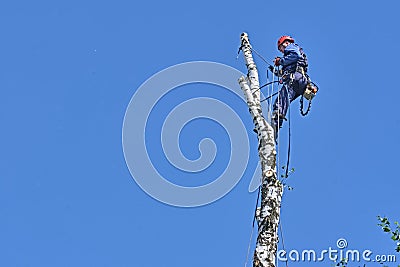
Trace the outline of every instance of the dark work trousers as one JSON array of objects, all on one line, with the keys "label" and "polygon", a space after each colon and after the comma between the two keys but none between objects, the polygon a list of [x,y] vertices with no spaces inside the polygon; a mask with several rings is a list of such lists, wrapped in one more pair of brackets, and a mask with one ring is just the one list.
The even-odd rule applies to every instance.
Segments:
[{"label": "dark work trousers", "polygon": [[282,126],[283,121],[286,116],[290,103],[303,94],[306,88],[308,82],[307,78],[303,76],[303,74],[299,72],[295,72],[293,81],[289,78],[284,79],[284,84],[280,90],[278,96],[275,100],[273,107],[273,114],[272,123],[274,128],[278,131]]}]

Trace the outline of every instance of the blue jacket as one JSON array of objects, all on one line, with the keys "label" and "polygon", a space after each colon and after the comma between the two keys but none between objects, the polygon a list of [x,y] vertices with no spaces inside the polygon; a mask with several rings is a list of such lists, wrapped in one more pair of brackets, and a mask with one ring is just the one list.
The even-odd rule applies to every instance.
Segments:
[{"label": "blue jacket", "polygon": [[302,50],[298,45],[294,43],[290,43],[285,49],[284,52],[284,56],[280,59],[280,63],[284,72],[295,72],[296,70],[296,66],[298,65],[302,67],[307,68],[307,60]]}]

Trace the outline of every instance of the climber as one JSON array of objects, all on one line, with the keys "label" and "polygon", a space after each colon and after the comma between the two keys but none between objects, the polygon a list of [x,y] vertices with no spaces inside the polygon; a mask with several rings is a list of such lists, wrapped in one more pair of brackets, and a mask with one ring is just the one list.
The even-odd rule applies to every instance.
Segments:
[{"label": "climber", "polygon": [[282,126],[283,120],[286,120],[286,113],[291,102],[303,94],[309,81],[307,73],[308,62],[302,48],[297,44],[295,42],[293,38],[289,36],[281,36],[277,43],[278,50],[283,54],[283,57],[276,57],[273,64],[278,67],[282,66],[281,76],[283,85],[274,103],[273,108],[272,120],[271,123],[275,133],[275,139],[277,139],[278,131]]}]

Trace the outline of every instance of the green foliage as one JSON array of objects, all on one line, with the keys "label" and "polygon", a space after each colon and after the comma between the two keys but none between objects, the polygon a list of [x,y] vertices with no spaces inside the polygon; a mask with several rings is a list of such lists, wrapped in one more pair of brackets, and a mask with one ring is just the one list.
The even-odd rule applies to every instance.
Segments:
[{"label": "green foliage", "polygon": [[280,180],[284,186],[284,188],[286,188],[290,191],[294,190],[294,188],[290,186],[285,182],[283,180],[287,178],[293,173],[294,173],[295,169],[293,168],[289,169],[291,170],[286,170],[286,166],[282,166],[282,171],[281,178],[284,178]]},{"label": "green foliage", "polygon": [[295,172],[295,169],[293,168],[289,169],[291,170],[286,170],[286,166],[283,166],[281,167],[284,173],[282,175],[281,173],[281,178],[288,178],[291,174]]},{"label": "green foliage", "polygon": [[336,264],[336,266],[341,267],[346,267],[348,262],[346,258],[342,259]]},{"label": "green foliage", "polygon": [[391,226],[391,224],[388,218],[386,217],[382,217],[378,215],[378,217],[377,215],[379,221],[378,226],[380,226],[384,232],[389,233],[391,234],[391,238],[395,243],[396,241],[396,252],[400,252],[400,226],[399,222],[396,221],[394,222],[395,226],[393,229]]},{"label": "green foliage", "polygon": [[330,265],[333,267],[347,267],[348,261],[348,259],[346,258],[341,259],[339,262],[338,260],[340,259],[334,260],[333,259],[333,263]]}]

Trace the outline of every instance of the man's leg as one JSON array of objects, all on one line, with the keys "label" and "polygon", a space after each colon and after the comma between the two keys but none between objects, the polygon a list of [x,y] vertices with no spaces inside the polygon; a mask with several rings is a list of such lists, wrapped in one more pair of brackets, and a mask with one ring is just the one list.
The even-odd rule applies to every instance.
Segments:
[{"label": "man's leg", "polygon": [[283,86],[279,92],[278,96],[274,102],[272,119],[271,123],[275,133],[275,141],[277,138],[279,129],[282,127],[283,120],[286,120],[286,116],[290,103],[297,98],[303,94],[307,84],[307,79],[300,73],[296,72],[294,75],[294,80]]},{"label": "man's leg", "polygon": [[308,82],[307,78],[302,75],[301,73],[297,72],[294,75],[294,82],[292,83],[291,90],[289,90],[289,96],[290,102],[291,102],[301,95],[303,95],[306,88]]},{"label": "man's leg", "polygon": [[289,103],[288,92],[286,89],[286,85],[284,85],[280,90],[276,99],[275,100],[273,107],[273,113],[279,115],[279,114],[283,115],[282,118],[282,120],[287,111]]},{"label": "man's leg", "polygon": [[289,101],[288,90],[286,89],[286,85],[283,85],[278,94],[278,96],[275,100],[273,107],[273,110],[271,124],[274,130],[275,140],[277,139],[279,129],[282,127],[283,120],[286,120],[285,116],[289,105]]}]

